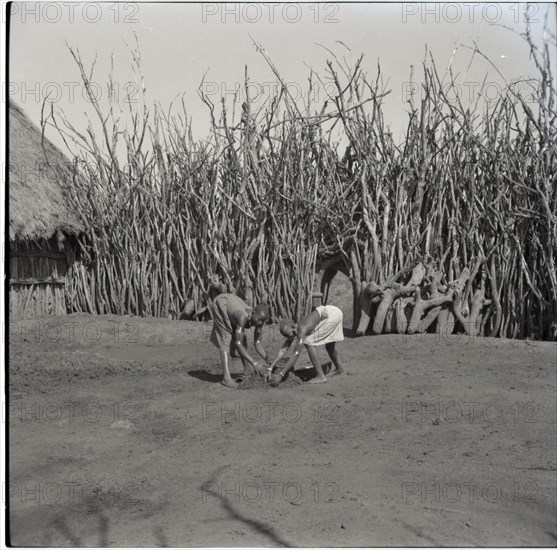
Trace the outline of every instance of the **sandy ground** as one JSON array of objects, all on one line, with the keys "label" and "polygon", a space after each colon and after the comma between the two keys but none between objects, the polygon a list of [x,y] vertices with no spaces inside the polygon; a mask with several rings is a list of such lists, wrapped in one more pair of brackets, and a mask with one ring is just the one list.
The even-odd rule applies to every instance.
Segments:
[{"label": "sandy ground", "polygon": [[[195,323],[126,317],[74,315],[11,325],[9,356],[10,401],[6,411],[9,424],[9,528],[12,544],[31,546],[388,546],[556,546],[556,344],[452,336],[450,341],[433,335],[408,337],[392,335],[345,340],[338,348],[348,372],[321,385],[293,384],[294,378],[275,389],[261,386],[251,390],[231,390],[219,385],[218,354],[208,341],[210,327]],[[276,352],[282,343],[272,326],[265,338],[269,349]],[[232,370],[239,374],[242,364],[235,359]],[[305,352],[299,362],[309,363]]]}]

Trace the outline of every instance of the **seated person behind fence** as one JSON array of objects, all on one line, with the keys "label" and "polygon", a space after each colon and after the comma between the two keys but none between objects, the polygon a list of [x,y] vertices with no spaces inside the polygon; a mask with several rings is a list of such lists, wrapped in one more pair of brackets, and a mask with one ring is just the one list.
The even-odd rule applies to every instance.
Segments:
[{"label": "seated person behind fence", "polygon": [[223,379],[221,383],[228,387],[237,388],[239,384],[232,379],[229,369],[229,353],[234,357],[237,350],[243,363],[244,371],[240,381],[250,377],[256,371],[262,375],[267,373],[264,366],[251,358],[247,351],[247,337],[244,330],[254,327],[254,336],[255,348],[259,355],[266,361],[267,353],[261,343],[262,331],[263,324],[270,319],[268,307],[264,304],[257,305],[253,310],[244,301],[234,294],[221,294],[214,299],[212,307],[213,317],[213,327],[210,340],[220,351],[221,364],[223,368]]},{"label": "seated person behind fence", "polygon": [[307,349],[310,359],[317,373],[316,377],[312,379],[307,383],[322,383],[327,381],[321,365],[317,346],[325,345],[327,351],[333,363],[336,370],[329,374],[342,374],[344,371],[341,365],[335,345],[339,341],[343,341],[343,315],[340,309],[331,305],[315,307],[298,325],[291,319],[282,319],[279,325],[279,331],[287,339],[269,369],[271,371],[278,362],[285,354],[290,347],[293,341],[295,341],[293,353],[285,366],[270,377],[270,384],[274,386],[278,385],[289,371],[294,367],[303,346]]}]

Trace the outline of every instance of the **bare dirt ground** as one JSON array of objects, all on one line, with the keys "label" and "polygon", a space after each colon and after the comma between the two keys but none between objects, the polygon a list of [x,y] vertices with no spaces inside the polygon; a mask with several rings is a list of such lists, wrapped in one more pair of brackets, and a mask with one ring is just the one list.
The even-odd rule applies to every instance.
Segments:
[{"label": "bare dirt ground", "polygon": [[[346,340],[338,347],[349,374],[331,378],[323,385],[294,384],[293,379],[274,389],[259,385],[253,390],[231,390],[219,385],[218,353],[207,340],[211,327],[189,322],[109,316],[73,315],[11,325],[9,356],[9,508],[11,543],[28,546],[389,546],[556,546],[556,344],[453,337],[389,335]],[[265,342],[274,353],[283,342],[271,328]],[[240,373],[242,363],[234,359],[233,372]],[[299,362],[308,363],[305,352]]]}]

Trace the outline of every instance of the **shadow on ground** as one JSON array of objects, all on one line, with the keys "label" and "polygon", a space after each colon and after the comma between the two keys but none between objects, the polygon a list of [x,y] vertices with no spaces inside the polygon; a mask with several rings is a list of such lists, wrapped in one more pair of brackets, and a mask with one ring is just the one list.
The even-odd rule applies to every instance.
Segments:
[{"label": "shadow on ground", "polygon": [[200,490],[218,499],[222,508],[232,517],[240,521],[257,532],[265,536],[278,546],[287,547],[295,546],[284,539],[280,535],[276,534],[273,528],[261,521],[249,518],[239,512],[230,502],[226,497],[223,498],[221,494],[212,488],[217,486],[217,479],[221,473],[227,466],[222,466],[215,471],[208,482],[203,484]]},{"label": "shadow on ground", "polygon": [[188,375],[202,381],[214,383],[220,382],[222,379],[222,374],[216,374],[203,370],[192,370],[187,372]]},{"label": "shadow on ground", "polygon": [[[78,536],[70,526],[66,515],[60,515],[55,518],[52,525],[73,547],[110,547],[109,532],[109,526],[110,522],[107,511],[97,507],[97,509],[89,513],[90,519],[95,519],[97,523],[96,533],[97,537],[97,541],[84,541],[82,536]],[[159,525],[153,529],[154,547],[169,547],[168,541],[161,527]]]}]

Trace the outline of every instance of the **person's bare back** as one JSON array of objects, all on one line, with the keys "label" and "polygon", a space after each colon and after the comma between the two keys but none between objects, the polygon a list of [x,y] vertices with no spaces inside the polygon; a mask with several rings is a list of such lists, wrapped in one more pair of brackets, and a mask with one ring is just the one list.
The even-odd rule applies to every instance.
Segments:
[{"label": "person's bare back", "polygon": [[213,303],[213,330],[211,336],[211,342],[219,348],[221,363],[223,370],[223,379],[221,383],[227,387],[238,388],[238,383],[231,378],[229,367],[229,354],[234,357],[236,350],[242,361],[244,369],[243,378],[249,377],[256,371],[262,373],[266,372],[265,368],[260,366],[247,352],[247,339],[245,330],[254,327],[254,334],[255,348],[259,355],[266,361],[268,355],[261,343],[262,331],[262,326],[270,317],[267,306],[263,304],[252,309],[240,298],[232,294],[223,294],[216,297]]},{"label": "person's bare back", "polygon": [[313,310],[297,324],[291,319],[285,319],[280,322],[279,329],[281,333],[286,339],[285,343],[281,349],[272,365],[273,368],[286,352],[293,342],[295,342],[294,351],[286,366],[271,376],[271,385],[275,386],[279,383],[294,366],[304,345],[317,374],[309,383],[323,383],[327,381],[320,361],[318,352],[316,348],[321,345],[325,345],[327,351],[335,368],[329,375],[344,373],[335,344],[344,339],[342,328],[343,316],[341,310],[333,306],[319,306]]}]

